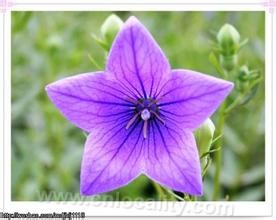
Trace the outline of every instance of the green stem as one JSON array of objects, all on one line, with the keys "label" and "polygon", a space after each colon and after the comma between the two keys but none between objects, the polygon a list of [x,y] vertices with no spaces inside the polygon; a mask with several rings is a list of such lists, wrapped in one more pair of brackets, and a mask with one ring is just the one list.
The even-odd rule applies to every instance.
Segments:
[{"label": "green stem", "polygon": [[208,168],[209,168],[212,161],[212,159],[208,156],[206,165],[205,166],[202,172],[202,178],[204,181],[204,178],[207,172]]},{"label": "green stem", "polygon": [[226,115],[238,106],[243,98],[243,94],[241,94],[236,98],[235,98],[234,102],[233,102],[226,108],[224,113],[226,114]]},{"label": "green stem", "polygon": [[[222,158],[222,148],[223,140],[221,137],[215,144],[215,148],[221,148],[221,149],[215,152],[215,172],[214,183],[213,200],[218,200],[220,196],[220,178],[221,174]],[[220,135],[224,132],[223,131],[225,120],[225,114],[226,102],[224,102],[221,106],[219,110],[218,119],[216,130],[216,136]]]},{"label": "green stem", "polygon": [[241,104],[242,101],[248,93],[250,93],[253,88],[254,87],[263,80],[261,79],[263,78],[258,78],[260,79],[255,80],[249,87],[247,90],[247,91],[241,93],[235,98],[234,102],[231,103],[225,110],[225,115],[227,115],[237,107]]}]

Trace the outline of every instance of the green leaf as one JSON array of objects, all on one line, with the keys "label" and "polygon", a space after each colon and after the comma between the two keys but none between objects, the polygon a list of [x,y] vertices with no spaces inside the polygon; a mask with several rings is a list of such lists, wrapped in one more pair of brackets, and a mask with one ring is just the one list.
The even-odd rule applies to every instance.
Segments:
[{"label": "green leaf", "polygon": [[250,41],[248,39],[244,39],[241,43],[240,41],[239,50],[243,49],[241,48],[243,47]]},{"label": "green leaf", "polygon": [[98,70],[102,70],[103,69],[93,57],[89,54],[88,53],[88,57],[91,62]]},{"label": "green leaf", "polygon": [[241,181],[242,185],[247,186],[253,184],[255,184],[264,180],[265,174],[265,168],[263,164],[256,166],[244,173],[241,177]]},{"label": "green leaf", "polygon": [[217,58],[213,52],[212,51],[209,55],[209,59],[210,63],[214,66],[216,70],[219,74],[220,76],[224,78],[225,77],[225,73],[219,62]]},{"label": "green leaf", "polygon": [[91,34],[91,37],[103,48],[107,51],[109,51],[109,46],[101,39],[95,35],[93,34]]},{"label": "green leaf", "polygon": [[232,199],[232,200],[237,201],[256,201],[264,199],[265,195],[265,188],[264,184],[262,184],[257,186],[248,188],[241,192],[236,194]]}]

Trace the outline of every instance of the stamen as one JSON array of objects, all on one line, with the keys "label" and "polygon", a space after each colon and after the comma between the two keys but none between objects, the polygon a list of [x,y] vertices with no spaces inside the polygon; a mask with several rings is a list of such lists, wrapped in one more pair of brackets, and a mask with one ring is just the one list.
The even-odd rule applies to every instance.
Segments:
[{"label": "stamen", "polygon": [[139,114],[138,113],[134,115],[128,123],[126,127],[127,130],[135,121]]},{"label": "stamen", "polygon": [[145,140],[147,137],[147,128],[148,122],[149,121],[145,120],[143,126],[143,136]]},{"label": "stamen", "polygon": [[156,104],[158,101],[158,104],[161,100],[162,102],[162,99],[166,96],[162,95],[164,96],[158,97],[158,99],[156,99]]},{"label": "stamen", "polygon": [[155,112],[153,111],[149,111],[155,115],[155,117],[165,125],[165,121]]},{"label": "stamen", "polygon": [[128,97],[127,96],[126,101],[128,101],[134,104],[137,104],[137,101],[134,99],[130,97]]}]

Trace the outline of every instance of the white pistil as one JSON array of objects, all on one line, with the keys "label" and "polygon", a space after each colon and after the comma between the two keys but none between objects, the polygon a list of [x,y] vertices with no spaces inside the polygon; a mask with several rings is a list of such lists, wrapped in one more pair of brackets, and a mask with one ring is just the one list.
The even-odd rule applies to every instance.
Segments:
[{"label": "white pistil", "polygon": [[151,114],[149,110],[147,109],[143,109],[145,110],[142,110],[141,114],[141,118],[145,121],[146,121],[150,118]]},{"label": "white pistil", "polygon": [[147,137],[147,128],[148,122],[149,121],[145,120],[143,126],[143,136],[145,140]]},{"label": "white pistil", "polygon": [[140,113],[141,118],[144,122],[143,127],[143,136],[145,140],[147,137],[148,121],[150,118],[152,113],[159,121],[161,121],[164,125],[165,123],[165,121],[154,111],[150,110],[146,108],[144,109],[138,113],[137,113],[131,118],[126,127],[127,130],[136,120]]},{"label": "white pistil", "polygon": [[141,113],[141,117],[144,121],[143,128],[143,136],[146,140],[147,137],[147,134],[148,120],[151,116],[151,114],[149,110],[145,108]]}]

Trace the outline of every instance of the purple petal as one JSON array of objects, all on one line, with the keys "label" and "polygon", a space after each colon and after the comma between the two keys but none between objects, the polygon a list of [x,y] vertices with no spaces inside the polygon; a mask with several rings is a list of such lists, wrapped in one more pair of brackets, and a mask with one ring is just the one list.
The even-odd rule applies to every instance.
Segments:
[{"label": "purple petal", "polygon": [[165,56],[160,48],[151,35],[147,30],[134,16],[128,19],[116,38],[110,52],[107,63],[107,72],[111,73],[109,76],[119,81],[122,85],[130,90],[133,90],[139,98],[154,95],[168,76],[169,78],[170,66]]},{"label": "purple petal", "polygon": [[202,195],[203,191],[202,186],[201,171],[198,153],[193,134],[191,132],[187,132],[177,127],[168,127],[153,121],[150,126],[151,132],[148,141],[147,151],[145,151],[145,157],[146,165],[145,174],[160,184],[177,191],[194,195]]},{"label": "purple petal", "polygon": [[189,70],[173,70],[171,77],[163,86],[157,96],[160,104],[162,115],[166,122],[180,125],[184,128],[191,130],[198,128],[204,121],[208,117],[210,117],[229,93],[233,87],[232,83],[227,81]]},{"label": "purple petal", "polygon": [[51,100],[67,119],[80,128],[89,132],[94,128],[100,125],[105,124],[107,127],[116,123],[121,119],[125,119],[129,120],[132,116],[129,108],[134,105],[131,101],[127,101],[133,99],[131,93],[127,93],[127,91],[115,82],[112,82],[106,79],[106,74],[99,72],[95,73],[91,73],[81,74],[63,79],[46,86],[46,90]]},{"label": "purple petal", "polygon": [[142,129],[141,124],[136,123],[126,131],[125,123],[119,123],[108,128],[103,127],[99,129],[94,129],[91,133],[86,141],[81,170],[81,194],[86,195],[93,195],[113,190],[127,184],[139,175],[142,169],[143,147],[144,140],[141,133]]}]

